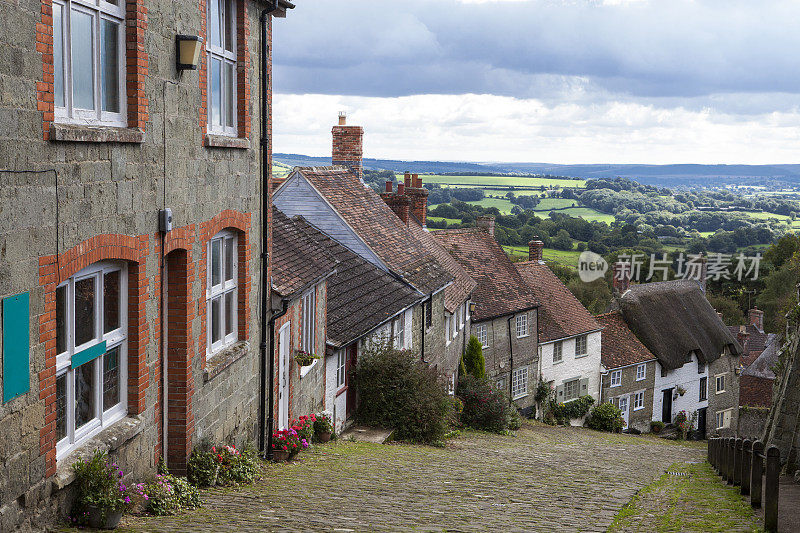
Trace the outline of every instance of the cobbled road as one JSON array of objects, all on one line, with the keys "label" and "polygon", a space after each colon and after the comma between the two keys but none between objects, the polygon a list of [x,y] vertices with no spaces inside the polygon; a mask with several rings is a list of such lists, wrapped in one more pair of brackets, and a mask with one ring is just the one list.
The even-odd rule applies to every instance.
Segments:
[{"label": "cobbled road", "polygon": [[352,531],[558,531],[605,531],[621,508],[642,488],[663,474],[672,463],[702,461],[705,450],[697,445],[680,444],[643,436],[613,435],[576,428],[527,425],[514,435],[501,436],[471,431],[449,442],[445,448],[396,444],[390,445],[344,442],[321,445],[300,455],[293,464],[266,466],[263,478],[249,487],[204,491],[204,508],[173,517],[125,518],[123,532]]}]

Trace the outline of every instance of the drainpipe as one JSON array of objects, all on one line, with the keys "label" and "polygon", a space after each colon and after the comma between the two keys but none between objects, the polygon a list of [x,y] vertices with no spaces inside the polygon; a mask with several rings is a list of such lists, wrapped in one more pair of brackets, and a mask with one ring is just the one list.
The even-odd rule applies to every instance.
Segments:
[{"label": "drainpipe", "polygon": [[[273,314],[269,320],[269,352],[270,354],[268,366],[269,384],[269,390],[268,399],[269,403],[268,410],[266,442],[266,451],[264,448],[264,431],[260,433],[261,440],[260,445],[260,449],[262,456],[271,461],[273,455],[272,444],[272,437],[274,425],[274,364],[275,342],[275,322],[287,313],[289,306],[290,300],[285,297],[282,301],[282,308],[280,312]],[[260,421],[264,422],[263,412],[266,383],[263,361],[262,362],[261,373],[262,377],[262,381],[260,390],[262,415]]]},{"label": "drainpipe", "polygon": [[510,354],[509,365],[509,403],[512,404],[513,402],[512,395],[513,387],[512,389],[513,366],[513,340],[511,334],[511,322],[513,315],[507,319],[507,324],[509,343]]},{"label": "drainpipe", "polygon": [[[267,277],[269,256],[269,229],[267,221],[270,212],[269,181],[270,174],[269,161],[269,141],[267,128],[269,115],[268,42],[268,33],[267,28],[270,14],[276,10],[278,0],[273,0],[269,7],[262,11],[260,18],[261,45],[260,49],[261,99],[261,133],[260,146],[262,166],[262,192],[261,219],[262,223],[261,264],[261,286],[260,317],[261,341],[259,346],[260,350],[260,362],[259,447],[259,451],[264,454],[265,421],[264,417],[265,389],[267,381],[266,371],[268,323],[267,319],[268,307],[268,293],[270,286],[270,281]],[[269,372],[270,394],[269,419],[265,422],[269,428],[269,440],[271,441],[273,411],[272,407],[273,357],[270,357]],[[266,451],[271,459],[271,449]],[[274,316],[270,318],[270,323],[274,323]],[[271,334],[270,341],[274,342]]]}]

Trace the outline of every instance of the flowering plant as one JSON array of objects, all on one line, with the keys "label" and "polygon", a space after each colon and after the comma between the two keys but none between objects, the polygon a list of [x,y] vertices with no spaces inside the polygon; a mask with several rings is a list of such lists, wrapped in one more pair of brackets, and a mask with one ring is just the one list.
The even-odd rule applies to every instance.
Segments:
[{"label": "flowering plant", "polygon": [[334,430],[333,424],[330,415],[325,413],[321,413],[318,415],[312,415],[314,418],[313,425],[313,429],[315,434],[326,433],[332,433]]},{"label": "flowering plant", "polygon": [[279,430],[273,433],[273,439],[272,446],[273,450],[282,451],[287,451],[291,456],[297,453],[302,449],[308,448],[309,444],[307,439],[299,435],[296,429],[290,427],[289,429],[283,430]]},{"label": "flowering plant", "polygon": [[182,509],[192,509],[201,506],[199,490],[184,479],[168,474],[157,474],[150,482],[134,485],[136,493],[142,498],[145,510],[149,513],[155,515],[164,515],[173,514]]},{"label": "flowering plant", "polygon": [[311,415],[301,415],[298,420],[292,420],[290,426],[293,429],[298,433],[298,437],[307,441],[310,441],[314,434],[314,424],[318,418],[313,414]]},{"label": "flowering plant", "polygon": [[694,428],[697,415],[696,410],[690,419],[685,411],[681,410],[675,417],[675,423],[680,431],[680,435],[682,439],[686,439],[688,435]]},{"label": "flowering plant", "polygon": [[295,359],[299,366],[308,366],[312,364],[316,359],[320,359],[319,356],[303,350],[297,350],[295,354]]},{"label": "flowering plant", "polygon": [[129,487],[122,480],[124,474],[115,462],[109,459],[106,452],[97,450],[90,459],[80,459],[72,465],[76,478],[77,496],[70,519],[77,524],[84,523],[88,515],[87,511],[90,507],[99,508],[104,516],[111,512],[123,511],[131,505],[136,493],[134,486]]}]

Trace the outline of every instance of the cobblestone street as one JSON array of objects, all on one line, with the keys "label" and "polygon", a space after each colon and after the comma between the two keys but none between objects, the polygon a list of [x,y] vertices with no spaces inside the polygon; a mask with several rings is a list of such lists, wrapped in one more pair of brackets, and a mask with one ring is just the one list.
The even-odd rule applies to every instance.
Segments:
[{"label": "cobblestone street", "polygon": [[637,491],[661,476],[672,463],[703,461],[705,449],[697,444],[678,444],[641,436],[610,435],[577,428],[560,428],[536,425],[524,428],[511,437],[469,432],[449,442],[446,448],[341,442],[316,447],[291,465],[268,465],[264,478],[250,487],[235,489],[215,489],[204,493],[204,508],[179,516],[155,518],[126,518],[123,530],[143,532],[292,530],[335,531],[412,530],[427,531],[605,531],[619,511]]}]

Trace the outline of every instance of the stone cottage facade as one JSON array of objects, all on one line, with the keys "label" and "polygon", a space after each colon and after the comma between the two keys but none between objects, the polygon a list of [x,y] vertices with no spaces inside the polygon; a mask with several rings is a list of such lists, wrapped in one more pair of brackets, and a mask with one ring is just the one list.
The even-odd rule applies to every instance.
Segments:
[{"label": "stone cottage facade", "polygon": [[[290,2],[158,2],[139,0],[109,3],[78,0],[35,0],[0,5],[0,68],[5,88],[0,96],[0,213],[0,289],[3,348],[0,464],[7,473],[0,482],[0,530],[44,527],[69,509],[72,464],[77,457],[98,448],[109,450],[123,469],[140,479],[152,472],[161,456],[176,473],[185,470],[187,456],[201,439],[240,444],[256,439],[259,425],[258,282],[270,274],[261,270],[262,236],[271,214],[260,209],[271,184],[262,181],[259,139],[266,140],[268,170],[270,131],[259,128],[260,19],[265,9],[266,39],[271,39],[272,17],[285,15]],[[197,71],[176,72],[176,34],[196,35],[204,39]],[[160,231],[159,211],[172,209],[171,229]]]}]

